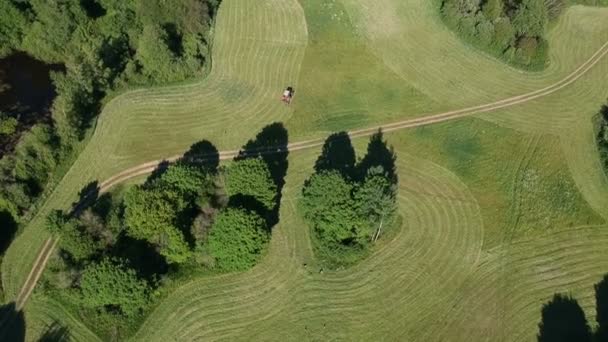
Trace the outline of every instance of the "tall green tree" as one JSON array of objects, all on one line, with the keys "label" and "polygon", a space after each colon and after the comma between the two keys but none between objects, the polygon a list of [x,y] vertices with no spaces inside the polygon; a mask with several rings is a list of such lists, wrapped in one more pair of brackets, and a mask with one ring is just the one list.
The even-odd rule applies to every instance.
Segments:
[{"label": "tall green tree", "polygon": [[266,209],[271,210],[275,205],[275,199],[277,195],[277,189],[267,165],[261,157],[256,158],[248,158],[235,161],[228,167],[225,178],[226,187],[227,193],[231,196],[239,194],[253,197],[263,204]]},{"label": "tall green tree", "polygon": [[147,282],[138,278],[135,271],[127,267],[123,261],[117,260],[103,259],[102,261],[90,265],[85,268],[80,282],[80,288],[82,296],[82,300],[85,305],[92,307],[100,307],[111,306],[118,307],[122,313],[128,316],[134,315],[148,302],[149,298],[150,287]]},{"label": "tall green tree", "polygon": [[47,218],[47,230],[51,233],[61,236],[58,243],[60,249],[61,249],[67,253],[76,261],[84,261],[100,250],[100,244],[96,241],[79,226],[78,220],[74,218],[70,218],[62,212],[58,210],[51,212]]},{"label": "tall green tree", "polygon": [[338,171],[332,170],[312,175],[303,189],[302,206],[305,218],[312,222],[315,231],[323,242],[331,244],[343,244],[364,243],[369,234],[364,223],[357,214],[357,206],[352,196],[354,184],[346,180]]},{"label": "tall green tree", "polygon": [[519,35],[531,37],[541,37],[544,35],[548,21],[548,14],[546,5],[544,0],[523,0],[517,10],[513,19],[513,24],[515,29]]},{"label": "tall green tree", "polygon": [[178,218],[181,200],[177,203],[171,201],[170,198],[179,198],[179,196],[167,194],[158,189],[146,190],[140,187],[136,187],[127,192],[125,196],[125,224],[127,234],[137,239],[143,239],[161,247],[160,252],[171,263],[180,263],[185,262],[190,254],[189,248],[182,231],[175,225]]},{"label": "tall green tree", "polygon": [[218,269],[229,271],[234,271],[245,270],[255,265],[259,259],[269,240],[269,234],[266,228],[266,224],[264,219],[254,212],[239,208],[227,208],[218,214],[212,227],[208,237],[207,248],[215,260],[215,264]]},{"label": "tall green tree", "polygon": [[392,184],[381,166],[377,166],[369,170],[367,176],[363,182],[356,190],[354,194],[354,200],[357,206],[357,212],[359,216],[367,222],[369,228],[366,234],[368,238],[373,239],[379,234],[383,226],[388,224],[394,217],[396,210],[396,186]]},{"label": "tall green tree", "polygon": [[24,34],[25,34],[28,23],[26,18],[21,11],[19,11],[11,1],[0,1],[0,57],[1,57],[9,53],[10,51],[19,47]]}]

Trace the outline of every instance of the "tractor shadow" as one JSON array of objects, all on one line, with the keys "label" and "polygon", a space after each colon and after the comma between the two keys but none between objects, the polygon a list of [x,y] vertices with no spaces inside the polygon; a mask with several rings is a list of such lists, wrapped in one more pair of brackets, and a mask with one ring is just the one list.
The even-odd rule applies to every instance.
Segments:
[{"label": "tractor shadow", "polygon": [[[288,132],[282,123],[276,122],[264,127],[253,139],[248,141],[242,148],[235,160],[240,160],[248,158],[256,158],[260,157],[268,166],[271,176],[277,188],[277,194],[274,207],[266,216],[270,228],[279,222],[279,212],[282,195],[282,190],[285,184],[285,177],[289,166],[288,159]],[[252,203],[252,209],[256,210],[258,204]],[[245,199],[239,199],[240,202]],[[252,202],[250,200],[245,202]]]}]

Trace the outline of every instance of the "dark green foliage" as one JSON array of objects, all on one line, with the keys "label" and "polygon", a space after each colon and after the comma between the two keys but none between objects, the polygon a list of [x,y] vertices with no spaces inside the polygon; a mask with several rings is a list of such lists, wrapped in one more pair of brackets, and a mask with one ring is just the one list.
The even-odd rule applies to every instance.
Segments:
[{"label": "dark green foliage", "polygon": [[45,126],[36,126],[30,132],[24,136],[22,140],[17,146],[15,150],[14,162],[14,176],[16,180],[22,181],[27,183],[33,192],[39,191],[45,186],[48,179],[56,164],[56,155],[54,151],[56,144],[50,128]]},{"label": "dark green foliage", "polygon": [[125,196],[124,203],[124,222],[127,234],[133,238],[146,240],[160,248],[160,253],[167,258],[168,263],[185,263],[191,255],[191,249],[187,239],[194,215],[193,213],[199,198],[209,196],[209,192],[214,188],[213,182],[202,169],[183,163],[169,166],[163,174],[150,180],[142,186],[137,186],[129,190]]},{"label": "dark green foliage", "polygon": [[231,196],[239,195],[250,196],[254,198],[262,204],[266,209],[270,210],[274,208],[275,204],[275,198],[277,195],[277,189],[267,165],[262,158],[250,158],[234,161],[227,169],[225,179],[227,193]]},{"label": "dark green foliage", "polygon": [[254,212],[239,208],[227,208],[218,214],[212,227],[209,235],[207,245],[210,253],[215,261],[215,266],[219,269],[226,271],[234,271],[245,270],[255,265],[259,259],[269,239],[269,235],[266,227],[266,223],[264,219]]},{"label": "dark green foliage", "polygon": [[24,31],[28,23],[24,14],[10,1],[0,1],[0,57],[7,55],[14,49],[18,47],[22,39]]},{"label": "dark green foliage", "polygon": [[68,217],[60,211],[54,211],[47,217],[47,228],[50,233],[60,235],[59,244],[59,248],[70,255],[74,261],[80,262],[90,257],[97,252],[100,248],[99,244],[81,227],[77,219]]},{"label": "dark green foliage", "polygon": [[370,234],[365,228],[362,218],[357,215],[356,203],[353,197],[354,184],[346,180],[338,171],[324,171],[313,175],[307,182],[303,190],[302,206],[305,218],[312,222],[315,231],[322,240],[329,244],[342,244],[347,245],[359,243],[365,243]]},{"label": "dark green foliage", "polygon": [[[340,140],[336,140],[336,135],[330,136],[317,163],[316,173],[306,180],[300,205],[304,217],[310,223],[314,234],[313,240],[318,257],[329,267],[345,266],[354,263],[363,256],[371,244],[376,241],[383,231],[392,226],[396,210],[396,190],[397,178],[395,166],[395,156],[392,150],[387,147],[380,131],[371,138],[367,150],[367,155],[356,165],[349,161],[355,158],[353,149],[347,136],[339,136]],[[352,157],[348,157],[345,162],[341,157],[332,155],[341,151],[352,151]]]},{"label": "dark green foliage", "polygon": [[542,69],[545,65],[548,52],[547,42],[545,38],[548,22],[557,18],[566,6],[573,4],[580,4],[602,6],[608,5],[608,0],[441,0],[441,13],[445,23],[451,28],[456,31],[468,42],[492,54],[502,58],[513,65],[532,70]]},{"label": "dark green foliage", "polygon": [[601,162],[605,173],[608,174],[608,105],[603,105],[600,112],[596,118],[596,132],[597,130],[596,142],[597,144]]},{"label": "dark green foliage", "polygon": [[521,1],[503,0],[443,0],[441,7],[442,16],[448,25],[463,35],[465,39],[487,51],[500,56],[512,64],[526,68],[539,69],[544,67],[547,53],[546,44],[544,36],[549,19],[549,2],[542,0],[525,0]]},{"label": "dark green foliage", "polygon": [[[210,28],[219,2],[215,0],[177,0],[173,1],[155,0],[63,0],[57,1],[35,0],[0,0],[0,58],[20,50],[47,63],[56,63],[66,66],[51,74],[57,95],[51,107],[53,125],[40,126],[22,138],[21,148],[17,148],[14,155],[6,155],[0,163],[0,195],[18,204],[21,215],[45,187],[50,175],[55,171],[56,161],[66,159],[77,140],[82,139],[101,107],[102,101],[107,93],[116,92],[134,85],[142,85],[181,81],[203,75],[209,55]],[[16,126],[14,119],[0,116],[0,135],[11,135]],[[28,129],[20,124],[21,129]]]},{"label": "dark green foliage", "polygon": [[0,136],[5,135],[12,135],[16,130],[18,123],[17,119],[10,117],[5,114],[1,112],[0,113]]},{"label": "dark green foliage", "polygon": [[83,304],[93,307],[112,307],[117,308],[123,313],[128,316],[135,314],[148,303],[150,290],[149,286],[145,281],[138,278],[135,271],[127,267],[123,261],[117,260],[104,259],[98,263],[92,264],[85,268],[80,283]]}]

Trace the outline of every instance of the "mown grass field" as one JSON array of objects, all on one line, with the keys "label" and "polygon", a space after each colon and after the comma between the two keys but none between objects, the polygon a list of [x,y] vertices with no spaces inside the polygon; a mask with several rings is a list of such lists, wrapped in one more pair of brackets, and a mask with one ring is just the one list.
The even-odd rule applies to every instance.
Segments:
[{"label": "mown grass field", "polygon": [[[329,340],[511,341],[534,340],[542,306],[555,292],[570,292],[581,302],[591,322],[595,316],[593,286],[608,270],[608,184],[597,157],[591,119],[608,95],[608,58],[604,58],[579,80],[551,94],[526,103],[469,118],[387,134],[397,153],[400,182],[399,203],[403,224],[380,240],[372,256],[348,270],[320,273],[314,261],[307,228],[295,209],[302,184],[311,171],[319,149],[292,152],[279,223],[274,229],[270,249],[261,263],[249,272],[197,279],[177,289],[156,308],[133,339],[138,340]],[[549,86],[575,70],[608,40],[608,9],[572,6],[550,30],[550,65],[543,73],[522,73],[465,45],[440,22],[434,2],[421,0],[333,1],[311,0],[224,0],[218,16],[213,49],[214,61],[209,77],[198,82],[129,92],[114,99],[105,107],[91,141],[41,211],[10,248],[2,266],[2,282],[8,300],[16,296],[45,238],[44,217],[53,208],[66,208],[77,199],[78,191],[90,181],[101,181],[129,167],[182,152],[195,141],[207,138],[221,150],[236,149],[272,121],[285,122],[292,142],[326,135],[332,131],[361,128],[495,101]],[[96,338],[78,318],[50,298],[35,293],[25,310],[28,340],[34,340],[54,320],[68,326],[74,340],[90,341]],[[277,101],[283,87],[294,84],[297,97],[290,108]],[[358,149],[365,149],[365,138],[353,141]]]}]

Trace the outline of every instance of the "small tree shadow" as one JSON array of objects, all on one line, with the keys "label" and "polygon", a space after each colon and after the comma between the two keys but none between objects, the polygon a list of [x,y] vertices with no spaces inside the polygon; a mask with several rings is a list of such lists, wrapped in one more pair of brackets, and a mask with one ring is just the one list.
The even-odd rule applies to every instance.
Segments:
[{"label": "small tree shadow", "polygon": [[183,156],[180,160],[181,163],[183,163],[200,166],[207,170],[211,173],[216,174],[219,164],[219,153],[216,147],[210,142],[206,140],[202,140],[193,144],[187,152]]},{"label": "small tree shadow", "polygon": [[70,333],[68,328],[60,324],[59,322],[55,321],[45,328],[45,330],[41,336],[38,341],[41,342],[65,342],[70,341]]},{"label": "small tree shadow", "polygon": [[78,201],[74,202],[72,205],[71,215],[77,216],[85,209],[91,205],[95,203],[98,198],[99,194],[99,186],[97,181],[91,181],[80,190],[78,195],[79,197]]},{"label": "small tree shadow", "polygon": [[393,147],[388,147],[387,142],[383,140],[383,132],[380,130],[371,137],[367,147],[367,152],[365,156],[358,165],[359,172],[358,173],[361,180],[364,179],[370,169],[376,167],[381,166],[388,177],[392,184],[397,184],[398,180],[395,163],[396,161],[396,156]]},{"label": "small tree shadow", "polygon": [[561,294],[555,294],[552,300],[545,304],[541,310],[542,319],[539,325],[539,333],[537,336],[538,342],[567,342],[571,341],[584,342],[588,342],[592,341],[592,334],[583,310],[575,299],[569,297]]},{"label": "small tree shadow", "polygon": [[596,333],[596,341],[599,342],[608,341],[608,273],[599,283],[595,285],[596,311],[596,319],[598,326]]},{"label": "small tree shadow", "polygon": [[159,178],[166,172],[170,165],[170,162],[166,160],[162,160],[157,166],[148,177],[145,182],[143,186],[148,186],[155,180]]},{"label": "small tree shadow", "polygon": [[355,151],[352,145],[349,135],[345,132],[339,132],[331,135],[326,139],[320,155],[315,164],[315,171],[318,173],[323,171],[336,170],[340,172],[344,177],[351,179],[356,178],[356,168],[355,170],[356,158]]},{"label": "small tree shadow", "polygon": [[268,166],[272,178],[277,188],[277,194],[274,208],[266,216],[269,226],[273,226],[278,223],[279,215],[279,211],[283,187],[285,183],[285,177],[287,173],[288,165],[288,132],[282,123],[276,122],[266,126],[257,134],[255,138],[247,142],[234,160],[239,160],[249,158],[261,157]]},{"label": "small tree shadow", "polygon": [[20,342],[25,340],[25,320],[23,312],[19,311],[16,311],[16,306],[14,302],[13,303],[7,304],[0,306],[0,341],[11,341]]}]

